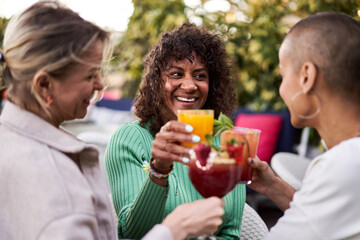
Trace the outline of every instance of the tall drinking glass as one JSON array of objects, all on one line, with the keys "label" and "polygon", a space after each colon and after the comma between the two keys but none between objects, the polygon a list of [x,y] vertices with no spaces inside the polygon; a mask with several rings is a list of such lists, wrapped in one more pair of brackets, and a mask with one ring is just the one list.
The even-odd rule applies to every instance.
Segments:
[{"label": "tall drinking glass", "polygon": [[231,141],[231,139],[235,139],[235,140],[240,142],[244,141],[248,144],[248,148],[244,148],[244,159],[242,169],[242,171],[239,184],[240,183],[247,184],[251,184],[252,174],[252,169],[249,165],[246,157],[247,155],[251,158],[255,158],[256,156],[261,130],[257,129],[248,128],[240,127],[235,127],[231,130],[228,130],[222,133],[221,138],[221,144],[222,148],[225,148],[227,142]]},{"label": "tall drinking glass", "polygon": [[[209,144],[206,138],[206,134],[212,135],[213,131],[214,111],[210,109],[198,109],[194,110],[178,110],[177,114],[178,116],[178,121],[191,125],[193,128],[192,134],[198,135],[200,138],[200,142]],[[213,175],[207,174],[208,170],[204,172],[202,166],[197,159],[191,159],[189,165],[189,175],[192,182],[194,186],[203,197],[207,197],[214,196],[214,190],[206,189],[206,186],[209,186],[209,181],[208,177],[215,176],[223,175],[227,173],[227,170],[226,172],[218,170],[218,174]],[[201,240],[210,239],[217,239],[215,236],[206,234],[195,239]],[[182,145],[189,148],[193,148],[197,143],[187,142],[183,142]],[[211,169],[210,172],[214,172]],[[204,183],[205,185],[205,191],[204,188]],[[214,167],[209,167],[212,169]]]},{"label": "tall drinking glass", "polygon": [[[212,134],[213,133],[214,111],[210,109],[197,109],[193,110],[178,110],[177,115],[178,113],[178,121],[189,124],[193,127],[193,132],[191,133],[197,135],[201,138],[200,142],[204,143],[208,143],[205,136],[208,134]],[[183,142],[182,145],[189,148],[193,148],[196,144],[197,143],[187,142]]]}]

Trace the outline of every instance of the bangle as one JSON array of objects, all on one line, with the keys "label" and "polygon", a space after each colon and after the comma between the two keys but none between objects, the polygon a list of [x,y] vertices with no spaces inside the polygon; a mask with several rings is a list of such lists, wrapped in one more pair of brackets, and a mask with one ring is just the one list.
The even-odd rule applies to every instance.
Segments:
[{"label": "bangle", "polygon": [[173,165],[170,166],[168,171],[164,171],[166,172],[157,169],[153,164],[154,158],[152,157],[149,162],[149,170],[150,174],[157,178],[161,179],[168,178],[168,177],[171,173],[171,172],[173,169]]}]

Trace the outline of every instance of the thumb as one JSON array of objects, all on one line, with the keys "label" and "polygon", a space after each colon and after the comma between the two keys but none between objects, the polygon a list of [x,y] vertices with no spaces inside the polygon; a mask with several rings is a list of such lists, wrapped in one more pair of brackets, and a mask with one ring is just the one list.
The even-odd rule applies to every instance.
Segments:
[{"label": "thumb", "polygon": [[267,166],[267,163],[263,161],[262,161],[257,157],[259,156],[255,156],[255,158],[248,158],[248,162],[251,167],[257,169],[261,170],[265,170]]}]

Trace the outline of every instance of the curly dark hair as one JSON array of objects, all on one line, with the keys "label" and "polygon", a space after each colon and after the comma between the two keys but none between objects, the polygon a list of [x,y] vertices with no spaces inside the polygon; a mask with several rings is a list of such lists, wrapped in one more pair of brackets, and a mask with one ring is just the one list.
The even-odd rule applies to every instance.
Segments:
[{"label": "curly dark hair", "polygon": [[168,118],[170,109],[166,105],[163,92],[164,82],[161,76],[166,67],[174,60],[181,60],[185,58],[191,59],[194,50],[201,59],[203,64],[207,67],[209,75],[209,89],[208,96],[202,109],[213,109],[216,119],[221,112],[229,116],[233,112],[236,102],[236,96],[234,92],[230,75],[230,62],[224,46],[223,41],[218,35],[210,33],[207,29],[192,24],[186,23],[171,32],[164,33],[161,38],[145,58],[145,62],[144,73],[140,88],[134,104],[135,110],[135,114],[139,119],[142,126],[150,121],[150,131],[154,136],[166,122],[170,120]]}]

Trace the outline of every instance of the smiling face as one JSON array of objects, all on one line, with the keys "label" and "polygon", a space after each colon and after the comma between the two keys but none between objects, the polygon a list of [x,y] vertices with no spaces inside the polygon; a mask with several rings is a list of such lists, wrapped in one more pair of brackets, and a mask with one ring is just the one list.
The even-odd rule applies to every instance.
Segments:
[{"label": "smiling face", "polygon": [[103,50],[103,45],[101,41],[98,41],[95,45],[91,52],[83,61],[91,64],[76,64],[72,70],[68,73],[62,81],[54,80],[52,84],[51,92],[52,102],[50,109],[54,124],[58,125],[66,120],[72,120],[76,118],[82,118],[86,115],[90,100],[96,90],[102,90],[104,86],[100,77],[100,67],[102,62]]},{"label": "smiling face", "polygon": [[164,87],[165,101],[172,114],[171,119],[176,119],[177,114],[177,110],[184,109],[201,109],[206,101],[209,89],[209,76],[208,71],[204,64],[202,63],[200,57],[196,53],[192,53],[193,59],[183,59],[179,61],[173,60],[167,69],[163,73],[162,77],[165,83]]}]

